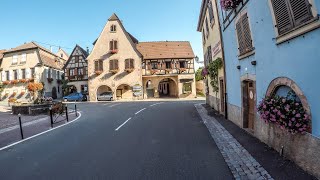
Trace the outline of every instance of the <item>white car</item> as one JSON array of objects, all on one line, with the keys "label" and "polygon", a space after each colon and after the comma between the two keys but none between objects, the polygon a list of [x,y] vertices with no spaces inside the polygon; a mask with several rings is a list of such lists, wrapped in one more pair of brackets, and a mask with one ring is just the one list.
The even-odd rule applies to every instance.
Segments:
[{"label": "white car", "polygon": [[100,101],[108,101],[106,100],[112,101],[113,99],[113,93],[111,92],[105,92],[103,93],[99,95],[98,94],[97,100]]}]

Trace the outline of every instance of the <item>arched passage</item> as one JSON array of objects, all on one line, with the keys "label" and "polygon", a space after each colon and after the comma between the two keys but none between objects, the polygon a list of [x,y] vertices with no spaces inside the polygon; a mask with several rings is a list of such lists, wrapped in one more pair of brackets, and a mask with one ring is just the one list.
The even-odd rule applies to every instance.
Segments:
[{"label": "arched passage", "polygon": [[145,88],[146,86],[146,92],[147,98],[154,98],[154,83],[150,80],[149,79],[146,83]]},{"label": "arched passage", "polygon": [[158,87],[159,97],[177,97],[178,88],[176,83],[173,79],[169,78],[165,78],[163,79],[159,82]]},{"label": "arched passage", "polygon": [[106,85],[104,85],[100,86],[97,90],[97,96],[101,95],[103,93],[108,92],[112,92],[112,89],[110,87]]},{"label": "arched passage", "polygon": [[126,84],[120,84],[116,89],[116,95],[117,99],[131,99],[133,98],[133,94],[132,87],[130,85]]}]

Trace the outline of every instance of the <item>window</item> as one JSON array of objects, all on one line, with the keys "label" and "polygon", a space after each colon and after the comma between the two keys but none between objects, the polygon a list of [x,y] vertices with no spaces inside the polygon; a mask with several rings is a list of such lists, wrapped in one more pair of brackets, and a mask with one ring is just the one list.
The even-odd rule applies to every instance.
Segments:
[{"label": "window", "polygon": [[166,69],[171,69],[172,67],[172,65],[170,61],[167,61],[166,63],[165,61]]},{"label": "window", "polygon": [[12,61],[12,65],[16,65],[18,62],[18,56],[16,55],[14,55]]},{"label": "window", "polygon": [[273,8],[275,19],[277,24],[276,25],[278,32],[279,35],[285,34],[287,32],[297,27],[302,25],[313,18],[313,16],[311,10],[311,5],[308,0],[271,0]]},{"label": "window", "polygon": [[34,78],[35,76],[35,68],[31,68],[30,71],[31,69],[31,78]]},{"label": "window", "polygon": [[183,93],[187,93],[192,92],[192,87],[191,83],[183,83]]},{"label": "window", "polygon": [[69,76],[74,76],[75,74],[75,73],[74,69],[69,69]]},{"label": "window", "polygon": [[125,69],[134,69],[134,59],[126,59],[125,62]]},{"label": "window", "polygon": [[214,24],[214,16],[213,12],[212,1],[209,1],[208,6],[209,15],[210,25],[213,26]]},{"label": "window", "polygon": [[84,73],[83,68],[78,68],[78,75],[84,75],[84,74],[83,71]]},{"label": "window", "polygon": [[108,50],[117,50],[118,48],[118,46],[117,41],[113,40],[109,42],[111,43],[109,44],[110,46],[109,47],[110,49]]},{"label": "window", "polygon": [[179,61],[179,64],[180,68],[187,68],[187,66],[186,63],[187,65],[186,61]]},{"label": "window", "polygon": [[151,62],[151,69],[158,69],[158,62]]},{"label": "window", "polygon": [[26,79],[26,71],[27,70],[23,69],[21,71],[21,77],[22,79]]},{"label": "window", "polygon": [[26,63],[26,57],[27,55],[25,53],[21,55],[21,62],[20,63],[22,64]]},{"label": "window", "polygon": [[13,70],[14,78],[14,80],[17,80],[18,79],[18,75],[17,70]]},{"label": "window", "polygon": [[118,60],[110,60],[109,63],[109,69],[112,70],[118,70],[119,69],[118,64]]},{"label": "window", "polygon": [[57,75],[56,79],[60,80],[60,71],[57,71]]},{"label": "window", "polygon": [[61,52],[60,57],[63,58],[63,54]]},{"label": "window", "polygon": [[207,33],[206,37],[208,38],[209,34],[209,28],[208,21],[207,17],[205,21],[206,25],[206,29]]},{"label": "window", "polygon": [[116,25],[111,25],[110,30],[112,32],[116,32]]},{"label": "window", "polygon": [[95,63],[95,71],[103,71],[103,60],[96,60]]},{"label": "window", "polygon": [[10,76],[9,71],[4,72],[6,73],[6,79],[7,81],[10,80]]},{"label": "window", "polygon": [[238,41],[238,46],[239,54],[240,56],[245,54],[253,50],[253,45],[252,41],[250,28],[247,13],[244,13],[238,20],[236,23],[236,29]]},{"label": "window", "polygon": [[207,58],[206,56],[207,64],[208,64],[212,62],[212,55],[211,50],[211,46],[208,46],[207,49]]},{"label": "window", "polygon": [[75,56],[75,63],[79,63],[79,56]]},{"label": "window", "polygon": [[49,69],[47,71],[48,74],[47,75],[48,78],[52,78],[52,71],[53,70]]}]

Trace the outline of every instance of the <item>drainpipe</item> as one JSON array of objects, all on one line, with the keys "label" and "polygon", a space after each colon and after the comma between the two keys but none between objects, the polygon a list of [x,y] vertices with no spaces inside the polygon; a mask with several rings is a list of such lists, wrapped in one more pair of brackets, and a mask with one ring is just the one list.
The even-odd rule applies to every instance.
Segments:
[{"label": "drainpipe", "polygon": [[222,36],[220,20],[219,14],[217,1],[215,0],[214,0],[216,8],[216,11],[218,15],[218,22],[220,39],[221,44],[221,48],[223,63],[224,78],[224,82],[225,96],[224,101],[225,111],[224,116],[225,114],[225,119],[228,119],[228,108],[227,104],[228,100],[227,85],[227,83],[226,68],[225,61],[224,44]]}]

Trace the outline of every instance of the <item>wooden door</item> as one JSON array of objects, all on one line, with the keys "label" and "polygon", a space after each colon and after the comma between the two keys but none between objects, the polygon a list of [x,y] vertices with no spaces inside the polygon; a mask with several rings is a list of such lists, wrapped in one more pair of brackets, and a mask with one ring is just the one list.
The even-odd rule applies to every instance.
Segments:
[{"label": "wooden door", "polygon": [[254,82],[248,82],[247,85],[247,89],[248,105],[248,128],[252,130],[254,129],[255,112],[255,98],[256,94]]},{"label": "wooden door", "polygon": [[122,89],[118,89],[117,88],[116,93],[117,98],[122,98]]},{"label": "wooden door", "polygon": [[224,94],[225,96],[224,86],[224,82],[221,78],[220,83],[220,100],[221,108],[221,112],[224,112],[225,106],[225,99]]}]

